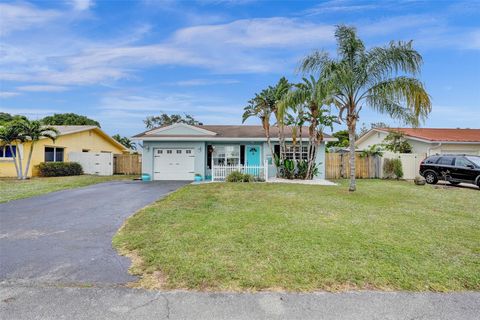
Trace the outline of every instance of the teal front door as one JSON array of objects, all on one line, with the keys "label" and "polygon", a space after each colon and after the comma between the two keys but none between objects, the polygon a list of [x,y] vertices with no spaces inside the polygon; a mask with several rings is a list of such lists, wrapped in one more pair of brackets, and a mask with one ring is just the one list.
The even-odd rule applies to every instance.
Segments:
[{"label": "teal front door", "polygon": [[256,145],[246,145],[245,150],[246,155],[245,157],[247,166],[259,166],[260,164],[260,146]]}]

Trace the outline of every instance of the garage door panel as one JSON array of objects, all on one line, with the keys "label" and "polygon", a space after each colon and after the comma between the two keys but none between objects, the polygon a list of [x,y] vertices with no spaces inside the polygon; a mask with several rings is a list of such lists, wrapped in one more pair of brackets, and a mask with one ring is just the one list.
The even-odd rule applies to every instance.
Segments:
[{"label": "garage door panel", "polygon": [[160,148],[154,150],[154,180],[193,180],[195,172],[194,171],[195,159],[194,150],[191,148]]}]

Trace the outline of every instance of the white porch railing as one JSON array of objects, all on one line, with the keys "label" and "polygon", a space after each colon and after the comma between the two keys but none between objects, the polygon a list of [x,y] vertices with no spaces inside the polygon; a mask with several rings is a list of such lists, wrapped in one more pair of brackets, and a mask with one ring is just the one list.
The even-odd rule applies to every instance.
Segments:
[{"label": "white porch railing", "polygon": [[249,174],[257,178],[262,179],[266,181],[268,180],[268,171],[266,166],[257,165],[252,166],[248,165],[212,165],[212,181],[225,181],[227,176],[231,173],[237,171],[244,173]]}]

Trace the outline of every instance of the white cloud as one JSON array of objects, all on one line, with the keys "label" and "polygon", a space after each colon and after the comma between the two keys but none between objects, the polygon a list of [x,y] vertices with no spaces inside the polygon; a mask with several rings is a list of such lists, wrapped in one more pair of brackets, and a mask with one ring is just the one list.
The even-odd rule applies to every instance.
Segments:
[{"label": "white cloud", "polygon": [[1,91],[0,94],[0,98],[9,98],[14,97],[20,95],[20,93],[16,92]]},{"label": "white cloud", "polygon": [[59,17],[61,13],[55,10],[42,10],[28,4],[14,4],[0,3],[0,35],[5,35],[17,30],[25,30],[35,26],[42,25]]},{"label": "white cloud", "polygon": [[190,79],[188,80],[178,81],[170,84],[181,86],[204,86],[222,84],[233,84],[241,82],[239,80],[231,79]]},{"label": "white cloud", "polygon": [[295,19],[280,17],[272,17],[274,18],[251,19],[246,19],[238,20],[225,24],[196,26],[182,29],[175,33],[173,42],[177,44],[187,44],[215,46],[216,43],[220,46],[258,48],[289,47],[300,45],[308,45],[315,44],[320,45],[333,42],[334,27],[330,25],[317,24]]},{"label": "white cloud", "polygon": [[344,0],[331,0],[317,5],[305,11],[306,15],[330,14],[334,12],[349,12],[370,10],[378,8],[380,5],[377,3],[363,3],[355,2]]},{"label": "white cloud", "polygon": [[26,86],[20,86],[16,88],[21,91],[34,92],[63,92],[69,89],[69,88],[64,86],[44,85],[30,85]]},{"label": "white cloud", "polygon": [[71,0],[72,5],[74,9],[74,10],[81,11],[87,10],[94,6],[94,1],[92,0]]}]

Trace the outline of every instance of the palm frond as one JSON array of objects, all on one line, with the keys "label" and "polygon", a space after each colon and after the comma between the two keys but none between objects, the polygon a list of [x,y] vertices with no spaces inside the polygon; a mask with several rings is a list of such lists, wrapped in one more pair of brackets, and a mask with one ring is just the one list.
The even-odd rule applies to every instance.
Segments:
[{"label": "palm frond", "polygon": [[423,85],[420,81],[414,78],[404,77],[396,77],[396,78],[385,80],[370,88],[367,93],[366,100],[371,107],[379,112],[388,114],[394,118],[403,120],[407,123],[417,126],[421,120],[425,120],[428,115],[431,111],[431,103],[430,98]]}]

